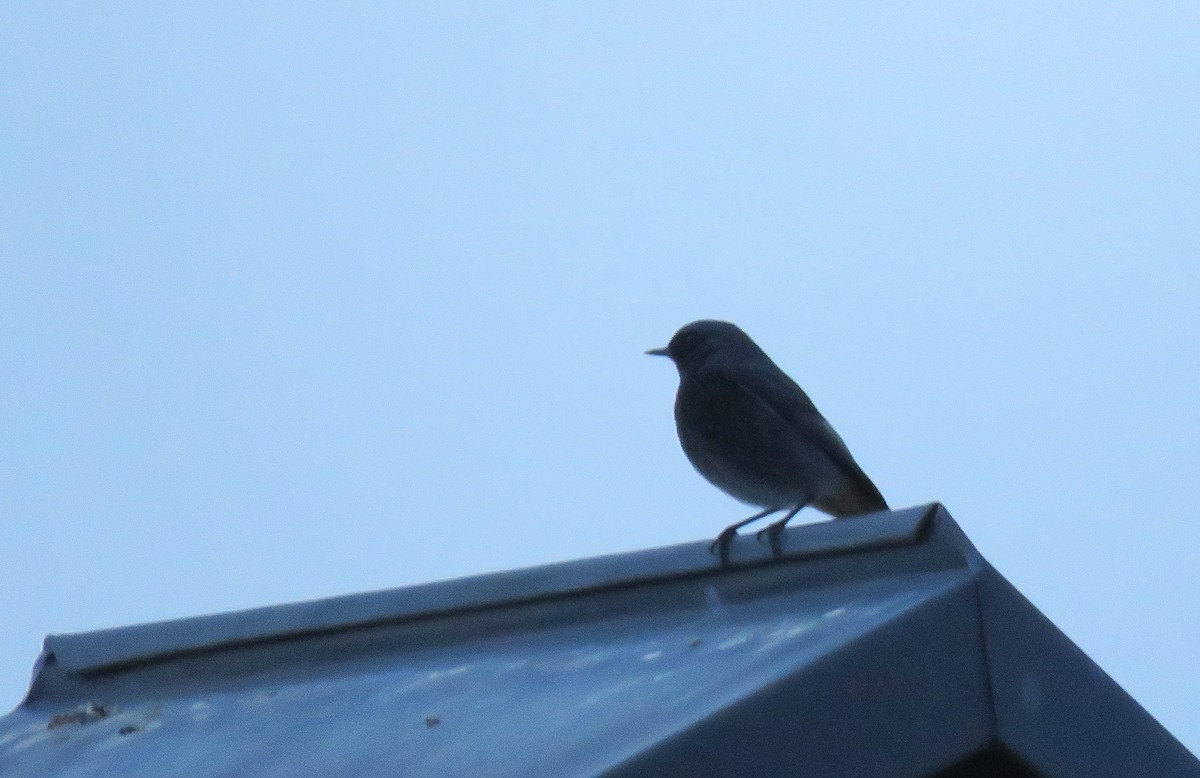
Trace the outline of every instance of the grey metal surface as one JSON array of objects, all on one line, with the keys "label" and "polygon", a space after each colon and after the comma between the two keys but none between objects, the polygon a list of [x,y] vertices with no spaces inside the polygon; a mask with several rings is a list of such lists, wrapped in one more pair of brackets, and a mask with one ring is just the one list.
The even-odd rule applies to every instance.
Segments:
[{"label": "grey metal surface", "polygon": [[987,745],[992,731],[982,649],[978,642],[965,637],[978,631],[974,589],[969,578],[946,574],[945,589],[925,588],[920,603],[900,613],[877,614],[886,617],[822,657],[810,657],[778,681],[750,689],[734,704],[646,749],[611,773],[622,776],[835,776],[843,778],[926,776]]},{"label": "grey metal surface", "polygon": [[[735,571],[716,571],[705,542],[378,593],[78,635],[51,636],[28,699],[0,722],[0,776],[250,776],[345,775],[643,776],[700,775],[923,776],[951,766],[973,753],[1004,745],[1052,775],[1104,775],[1073,771],[1072,755],[1091,750],[1091,762],[1149,767],[1148,775],[1200,775],[1196,760],[994,573],[939,505],[791,529],[786,536],[787,560],[776,563],[748,537],[734,546]],[[1031,714],[1019,690],[1031,671],[1071,682],[1038,687],[1057,697]],[[1071,711],[1076,682],[1102,690],[1079,698],[1095,708],[1082,717]],[[1127,729],[1122,741],[1096,722],[1110,716]],[[1073,648],[1039,659],[1044,644]],[[1053,733],[1053,747],[1038,743],[1039,732]]]},{"label": "grey metal surface", "polygon": [[988,655],[989,677],[997,712],[998,736],[1015,755],[1053,775],[1130,776],[1145,775],[1166,778],[1200,775],[1196,759],[1165,729],[989,565],[977,578]]}]

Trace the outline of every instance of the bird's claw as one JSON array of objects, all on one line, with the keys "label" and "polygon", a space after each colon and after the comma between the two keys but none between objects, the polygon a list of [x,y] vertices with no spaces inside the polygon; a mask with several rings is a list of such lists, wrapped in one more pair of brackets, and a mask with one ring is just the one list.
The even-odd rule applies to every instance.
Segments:
[{"label": "bird's claw", "polygon": [[786,520],[772,523],[756,533],[756,539],[761,543],[764,536],[766,536],[774,558],[778,560],[782,558],[783,554],[782,543],[782,535],[786,525]]},{"label": "bird's claw", "polygon": [[729,548],[734,538],[737,534],[736,527],[728,527],[720,533],[714,541],[709,546],[709,552],[718,556],[719,562],[719,566],[723,569],[729,567]]}]

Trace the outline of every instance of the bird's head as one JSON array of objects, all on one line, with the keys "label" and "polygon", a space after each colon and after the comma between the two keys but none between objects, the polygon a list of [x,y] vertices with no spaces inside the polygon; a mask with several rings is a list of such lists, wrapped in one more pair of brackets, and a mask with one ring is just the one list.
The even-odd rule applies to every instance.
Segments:
[{"label": "bird's head", "polygon": [[715,358],[725,362],[735,362],[758,359],[766,356],[747,334],[732,323],[714,320],[700,320],[686,325],[677,331],[665,348],[647,350],[646,354],[668,357],[674,361],[681,375],[698,368]]}]

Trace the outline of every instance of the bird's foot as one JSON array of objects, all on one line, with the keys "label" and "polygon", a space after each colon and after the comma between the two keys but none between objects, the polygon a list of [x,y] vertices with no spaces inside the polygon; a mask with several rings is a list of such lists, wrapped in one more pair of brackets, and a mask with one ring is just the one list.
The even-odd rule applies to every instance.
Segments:
[{"label": "bird's foot", "polygon": [[756,537],[761,543],[765,535],[770,546],[773,556],[776,560],[781,559],[783,555],[782,544],[782,535],[788,521],[791,517],[772,523],[756,533]]},{"label": "bird's foot", "polygon": [[720,567],[723,569],[729,567],[729,549],[733,540],[737,535],[737,525],[733,525],[725,528],[709,546],[709,552],[718,556]]}]

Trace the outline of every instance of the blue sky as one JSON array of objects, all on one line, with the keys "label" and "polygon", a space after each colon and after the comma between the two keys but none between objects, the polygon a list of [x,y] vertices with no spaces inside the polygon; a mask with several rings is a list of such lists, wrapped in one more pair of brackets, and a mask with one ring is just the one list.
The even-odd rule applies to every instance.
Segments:
[{"label": "blue sky", "polygon": [[680,3],[276,4],[6,4],[0,11],[0,507],[6,543],[0,544],[0,709],[18,703],[43,636],[399,585],[709,537],[747,510],[701,480],[678,451],[671,416],[675,371],[641,354],[693,318],[735,320],[808,390],[894,507],[942,500],[991,562],[1193,751],[1200,749],[1200,676],[1195,672],[1200,555],[1196,502],[1200,313],[1200,57],[1200,7],[1190,3],[826,5]]}]

